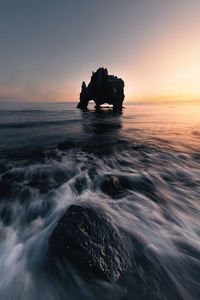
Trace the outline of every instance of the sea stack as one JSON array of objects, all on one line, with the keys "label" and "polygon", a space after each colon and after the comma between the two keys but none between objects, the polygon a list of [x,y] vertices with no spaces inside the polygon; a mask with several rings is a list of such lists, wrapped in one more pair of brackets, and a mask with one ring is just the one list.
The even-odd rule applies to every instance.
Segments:
[{"label": "sea stack", "polygon": [[124,92],[124,81],[116,76],[108,74],[107,68],[99,68],[96,72],[92,72],[91,79],[87,87],[85,82],[82,83],[82,87],[80,95],[80,100],[77,107],[83,110],[87,110],[88,102],[92,99],[96,104],[96,109],[98,110],[102,104],[106,103],[112,105],[114,111],[119,111],[122,109],[122,105],[125,97]]}]

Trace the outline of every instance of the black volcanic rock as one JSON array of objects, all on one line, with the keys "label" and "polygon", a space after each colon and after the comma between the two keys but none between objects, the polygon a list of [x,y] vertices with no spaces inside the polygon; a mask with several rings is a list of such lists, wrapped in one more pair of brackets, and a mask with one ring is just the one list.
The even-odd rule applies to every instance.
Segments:
[{"label": "black volcanic rock", "polygon": [[49,239],[49,248],[51,256],[62,258],[64,257],[85,273],[92,276],[109,281],[117,280],[122,272],[128,270],[130,267],[130,260],[128,252],[127,242],[115,226],[111,218],[102,210],[76,205],[71,205],[67,210],[63,216],[58,222]]},{"label": "black volcanic rock", "polygon": [[82,89],[80,95],[80,101],[76,107],[83,110],[87,109],[88,102],[93,99],[96,104],[96,109],[99,109],[101,104],[107,103],[113,105],[113,109],[116,111],[120,111],[122,109],[122,105],[124,98],[124,81],[116,76],[112,75],[108,75],[108,72],[106,68],[100,68],[95,72],[93,72],[91,78],[90,82],[87,87],[84,81],[82,84]]}]

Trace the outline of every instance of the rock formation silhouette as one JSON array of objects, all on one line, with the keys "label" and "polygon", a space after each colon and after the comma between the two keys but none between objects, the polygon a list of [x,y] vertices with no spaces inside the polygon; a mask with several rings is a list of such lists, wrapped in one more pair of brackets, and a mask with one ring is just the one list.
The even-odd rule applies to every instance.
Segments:
[{"label": "rock formation silhouette", "polygon": [[93,72],[91,78],[90,82],[87,87],[85,82],[82,83],[82,87],[80,95],[80,100],[77,107],[83,110],[87,109],[88,103],[92,99],[96,104],[96,109],[98,110],[102,104],[107,103],[113,105],[113,110],[118,111],[122,110],[122,105],[124,98],[124,81],[116,76],[108,74],[107,68],[100,68],[95,72]]}]

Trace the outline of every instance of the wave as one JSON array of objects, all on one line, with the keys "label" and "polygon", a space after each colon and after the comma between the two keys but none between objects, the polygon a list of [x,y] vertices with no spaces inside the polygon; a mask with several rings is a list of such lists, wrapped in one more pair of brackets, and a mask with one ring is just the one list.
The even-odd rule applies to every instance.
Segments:
[{"label": "wave", "polygon": [[[139,122],[132,128],[124,116],[116,116],[109,112],[99,114],[91,112],[71,115],[72,120],[55,120],[3,124],[10,134],[14,134],[13,128],[20,127],[46,126],[44,132],[48,132],[50,126],[70,124],[70,129],[52,131],[58,139],[53,145],[47,140],[48,147],[34,151],[33,144],[16,143],[13,147],[5,143],[0,164],[0,300],[45,300],[82,299],[87,300],[114,299],[118,300],[145,299],[159,300],[170,299],[199,300],[200,286],[199,282],[200,266],[199,196],[200,192],[199,145],[196,133],[198,129],[190,126],[185,139],[179,134],[186,131],[182,127],[178,130],[172,126],[161,130],[153,119],[152,128],[148,128],[147,111],[139,116],[138,112],[129,115],[129,119],[137,117]],[[92,278],[88,280],[87,275],[66,260],[51,260],[48,255],[48,247],[49,239],[58,221],[72,204],[84,205],[85,203],[97,209],[101,208],[111,217],[114,225],[120,234],[127,238],[126,250],[131,256],[131,269],[123,274],[114,284]],[[27,130],[21,130],[25,135],[23,140],[27,138]],[[31,148],[29,154],[27,148]]]},{"label": "wave", "polygon": [[[198,275],[200,271],[199,230],[198,197],[200,190],[199,179],[200,173],[193,156],[185,153],[168,152],[154,151],[145,151],[145,147],[140,151],[126,147],[122,150],[114,149],[112,154],[100,156],[94,152],[89,152],[73,146],[61,151],[57,149],[57,157],[51,157],[46,153],[42,162],[17,163],[4,170],[1,176],[0,187],[1,200],[0,204],[1,262],[0,281],[0,295],[2,300],[13,299],[45,299],[48,294],[48,299],[100,299],[104,296],[108,299],[132,299],[132,294],[141,299],[198,299],[199,291]],[[84,202],[99,207],[103,207],[113,219],[118,229],[131,238],[133,245],[135,261],[132,272],[124,275],[117,284],[113,285],[100,281],[87,282],[77,270],[70,264],[52,266],[46,261],[48,248],[48,239],[57,221],[70,204]]]}]

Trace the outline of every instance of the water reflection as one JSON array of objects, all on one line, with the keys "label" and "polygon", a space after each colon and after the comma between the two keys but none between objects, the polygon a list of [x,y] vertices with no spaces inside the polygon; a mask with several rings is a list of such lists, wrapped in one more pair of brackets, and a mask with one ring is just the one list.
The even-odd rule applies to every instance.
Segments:
[{"label": "water reflection", "polygon": [[93,134],[95,135],[107,133],[112,133],[110,132],[116,133],[122,128],[121,115],[123,113],[116,113],[111,110],[102,110],[100,111],[94,111],[82,112],[83,128],[84,133],[89,134]]},{"label": "water reflection", "polygon": [[102,155],[111,154],[121,138],[121,128],[122,130],[121,113],[115,113],[111,110],[102,110],[100,111],[94,111],[82,112],[82,131],[83,133],[81,139],[81,149],[84,151]]}]

